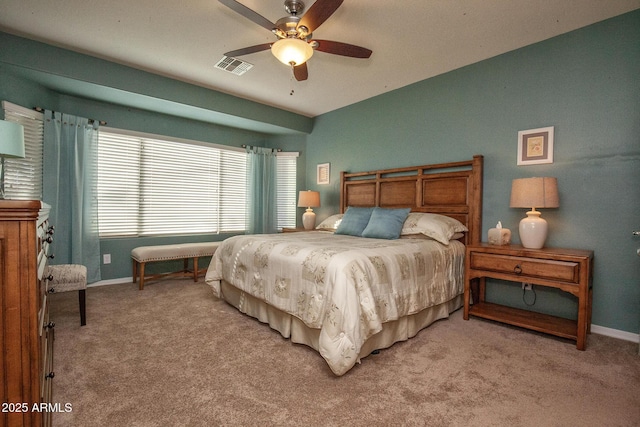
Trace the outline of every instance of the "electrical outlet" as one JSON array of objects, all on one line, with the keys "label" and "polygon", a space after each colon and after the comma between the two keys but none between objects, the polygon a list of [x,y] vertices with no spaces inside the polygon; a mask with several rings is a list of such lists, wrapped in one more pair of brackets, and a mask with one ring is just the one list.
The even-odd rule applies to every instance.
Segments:
[{"label": "electrical outlet", "polygon": [[111,255],[109,254],[103,254],[103,264],[110,264],[111,262]]},{"label": "electrical outlet", "polygon": [[522,289],[525,290],[532,290],[532,284],[530,283],[522,282]]}]

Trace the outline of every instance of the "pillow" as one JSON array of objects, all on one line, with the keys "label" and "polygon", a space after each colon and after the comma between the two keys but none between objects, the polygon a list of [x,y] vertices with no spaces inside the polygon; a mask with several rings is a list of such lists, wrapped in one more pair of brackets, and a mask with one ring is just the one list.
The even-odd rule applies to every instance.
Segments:
[{"label": "pillow", "polygon": [[335,231],[341,222],[342,218],[343,218],[343,214],[336,214],[330,216],[322,221],[316,228],[316,229],[325,230]]},{"label": "pillow", "polygon": [[[401,234],[400,239],[407,239],[426,240],[435,240],[423,234],[405,234],[407,235],[402,235]],[[458,240],[464,237],[464,233],[455,233],[450,239],[449,241],[454,240]]]},{"label": "pillow", "polygon": [[421,213],[415,212],[409,214],[403,226],[401,235],[419,234],[423,234],[436,240],[443,244],[448,245],[454,234],[468,231],[467,227],[458,221],[452,218],[447,216],[429,213]]},{"label": "pillow", "polygon": [[362,237],[385,239],[395,239],[399,238],[405,221],[410,211],[410,208],[398,209],[388,209],[375,207],[373,211],[366,227],[362,233]]},{"label": "pillow", "polygon": [[335,234],[351,235],[356,236],[361,236],[368,223],[374,208],[370,208],[348,207],[346,212],[344,214],[341,222],[337,228]]}]

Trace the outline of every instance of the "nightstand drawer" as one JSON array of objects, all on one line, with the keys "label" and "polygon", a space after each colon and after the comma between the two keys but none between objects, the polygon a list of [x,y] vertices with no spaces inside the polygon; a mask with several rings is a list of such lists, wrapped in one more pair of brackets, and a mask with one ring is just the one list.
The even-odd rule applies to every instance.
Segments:
[{"label": "nightstand drawer", "polygon": [[538,259],[534,258],[471,252],[470,255],[470,268],[479,270],[492,271],[509,274],[515,274],[519,276],[545,279],[550,280],[559,280],[565,282],[569,282],[578,284],[580,279],[580,264],[576,262],[551,260],[547,259]]}]

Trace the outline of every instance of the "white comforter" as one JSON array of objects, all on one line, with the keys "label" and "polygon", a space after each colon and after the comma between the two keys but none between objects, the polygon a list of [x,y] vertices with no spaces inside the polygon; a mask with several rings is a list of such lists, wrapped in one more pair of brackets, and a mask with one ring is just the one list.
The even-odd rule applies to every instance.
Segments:
[{"label": "white comforter", "polygon": [[320,330],[319,351],[336,375],[342,375],[355,365],[362,343],[382,329],[382,324],[448,301],[463,292],[464,245],[454,240],[447,247],[432,240],[418,239],[381,240],[337,235],[321,232],[236,236],[223,241],[211,261],[206,279],[216,295],[222,298],[219,281],[223,279],[243,291],[303,321],[308,327]]}]

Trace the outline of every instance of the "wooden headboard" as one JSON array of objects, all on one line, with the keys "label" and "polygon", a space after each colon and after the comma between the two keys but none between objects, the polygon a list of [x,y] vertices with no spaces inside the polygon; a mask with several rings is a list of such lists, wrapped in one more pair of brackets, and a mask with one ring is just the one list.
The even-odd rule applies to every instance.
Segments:
[{"label": "wooden headboard", "polygon": [[464,243],[479,243],[481,239],[482,225],[483,156],[477,154],[472,160],[437,164],[353,173],[341,172],[340,212],[344,213],[348,206],[360,207],[411,208],[412,212],[425,212],[436,213],[453,217],[467,226],[469,232],[464,239]]}]

